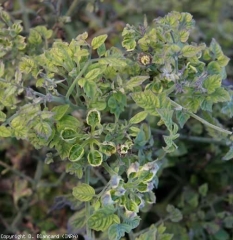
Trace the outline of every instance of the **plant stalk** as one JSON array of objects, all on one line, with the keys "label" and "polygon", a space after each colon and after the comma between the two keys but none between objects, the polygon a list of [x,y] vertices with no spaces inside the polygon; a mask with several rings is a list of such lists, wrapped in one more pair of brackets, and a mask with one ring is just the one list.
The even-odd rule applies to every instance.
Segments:
[{"label": "plant stalk", "polygon": [[[87,166],[85,174],[85,183],[88,184],[89,184],[90,176],[90,168],[91,167]],[[90,204],[89,202],[85,202],[86,217],[87,221],[90,215]],[[86,231],[87,237],[88,239],[92,239],[92,232],[90,228],[89,229],[87,222],[86,225]]]},{"label": "plant stalk", "polygon": [[90,60],[86,62],[86,63],[78,75],[72,83],[67,92],[66,96],[67,100],[71,94],[72,94],[73,90],[74,89],[77,82],[86,70],[89,65],[91,61]]},{"label": "plant stalk", "polygon": [[78,4],[79,0],[74,0],[68,10],[66,14],[66,16],[71,16],[73,12]]},{"label": "plant stalk", "polygon": [[24,0],[19,0],[20,8],[21,8],[20,10],[22,13],[23,22],[25,31],[28,33],[29,33],[30,27],[30,23],[27,9],[24,3]]},{"label": "plant stalk", "polygon": [[172,105],[180,110],[183,110],[191,116],[202,123],[208,127],[209,127],[223,133],[231,135],[232,133],[232,132],[221,128],[214,125],[205,120],[204,119],[189,111],[177,103],[170,99],[169,99]]}]

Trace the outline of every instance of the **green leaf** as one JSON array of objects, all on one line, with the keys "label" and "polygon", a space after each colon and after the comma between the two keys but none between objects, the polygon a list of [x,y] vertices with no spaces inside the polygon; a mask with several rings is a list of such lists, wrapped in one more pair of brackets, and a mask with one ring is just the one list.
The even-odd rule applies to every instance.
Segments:
[{"label": "green leaf", "polygon": [[108,107],[110,108],[110,112],[116,115],[116,117],[120,117],[118,116],[120,115],[122,111],[123,112],[125,107],[127,103],[127,100],[126,95],[119,91],[117,92],[115,92],[109,97],[108,102]]},{"label": "green leaf", "polygon": [[204,80],[203,87],[207,89],[208,94],[210,94],[214,92],[217,88],[221,87],[221,80],[222,80],[220,75],[212,75],[210,76],[209,76]]},{"label": "green leaf", "polygon": [[73,196],[79,200],[85,202],[89,202],[87,201],[93,200],[91,199],[95,196],[95,192],[94,188],[93,188],[89,185],[85,183],[83,183],[79,185],[78,186],[73,188]]},{"label": "green leaf", "polygon": [[52,112],[55,112],[54,119],[56,120],[60,120],[67,112],[69,108],[69,107],[68,103],[67,105],[63,105],[57,106],[52,109]]},{"label": "green leaf", "polygon": [[160,235],[159,236],[159,240],[171,240],[173,238],[173,234],[166,234],[168,233]]},{"label": "green leaf", "polygon": [[145,118],[146,120],[146,118],[148,114],[146,111],[142,111],[138,113],[129,120],[129,123],[132,124],[136,124],[142,122]]},{"label": "green leaf", "polygon": [[205,197],[208,191],[208,185],[206,182],[204,185],[203,183],[200,187],[199,185],[198,192],[202,195],[200,196]]},{"label": "green leaf", "polygon": [[105,35],[99,35],[101,36],[94,37],[91,43],[91,45],[94,50],[98,48],[104,43],[108,36],[106,35],[108,34],[103,34]]},{"label": "green leaf", "polygon": [[184,125],[190,117],[190,115],[182,111],[176,111],[176,118],[178,122],[178,124],[179,124],[182,129]]},{"label": "green leaf", "polygon": [[35,125],[34,129],[37,134],[42,138],[47,139],[49,138],[52,132],[52,130],[50,126],[47,122],[43,122],[41,121]]},{"label": "green leaf", "polygon": [[170,132],[173,132],[173,120],[172,122],[173,113],[174,111],[169,109],[161,108],[162,109],[157,109],[157,112],[161,118],[162,121],[166,126]]},{"label": "green leaf", "polygon": [[224,224],[226,228],[233,229],[233,216],[227,216],[224,220]]},{"label": "green leaf", "polygon": [[203,226],[207,231],[208,233],[212,235],[212,234],[216,234],[220,229],[220,227],[217,223],[211,222],[206,222],[202,224],[204,225]]},{"label": "green leaf", "polygon": [[0,127],[0,137],[10,137],[11,135],[11,129],[9,127],[1,126]]},{"label": "green leaf", "polygon": [[83,176],[83,168],[81,164],[83,163],[81,162],[68,162],[66,165],[66,172],[71,174],[75,174],[80,180]]},{"label": "green leaf", "polygon": [[136,228],[139,224],[141,219],[140,218],[139,216],[135,216],[137,217],[129,218],[123,218],[123,223],[124,223],[130,226],[131,228],[132,229]]},{"label": "green leaf", "polygon": [[89,98],[93,98],[91,97],[95,96],[97,88],[97,86],[95,82],[91,80],[86,80],[83,87],[84,87],[84,91]]},{"label": "green leaf", "polygon": [[227,152],[223,158],[223,160],[227,161],[232,159],[233,157],[233,147],[230,147],[229,151]]},{"label": "green leaf", "polygon": [[136,137],[134,141],[134,144],[137,146],[141,147],[145,146],[146,142],[147,144],[148,139],[146,139],[146,137],[145,133],[142,128],[141,128]]},{"label": "green leaf", "polygon": [[230,240],[230,236],[228,232],[223,229],[221,229],[216,233],[214,235],[215,239],[218,240]]},{"label": "green leaf", "polygon": [[68,232],[74,232],[78,229],[80,229],[85,225],[86,221],[86,215],[85,208],[81,210],[76,212],[70,217],[67,224],[68,230]]},{"label": "green leaf", "polygon": [[212,75],[219,74],[220,74],[222,69],[217,61],[213,61],[209,63],[207,67],[207,70],[208,74]]},{"label": "green leaf", "polygon": [[141,234],[138,238],[135,239],[138,240],[157,240],[157,227],[156,229],[155,225],[151,225],[149,229],[149,231],[148,229],[145,233]]},{"label": "green leaf", "polygon": [[96,211],[93,215],[89,218],[87,223],[89,227],[90,228],[97,231],[106,231],[109,227],[110,226],[115,223],[120,223],[120,220],[118,216],[114,214],[115,209],[114,208],[110,206],[111,207],[106,207]]},{"label": "green leaf", "polygon": [[210,100],[205,99],[201,104],[201,109],[204,109],[202,110],[207,111],[212,112],[213,102]]},{"label": "green leaf", "polygon": [[214,58],[216,58],[222,55],[223,54],[222,50],[220,46],[214,38],[212,38],[210,45],[210,47],[209,47],[213,54],[215,55]]},{"label": "green leaf", "polygon": [[134,87],[139,86],[146,80],[150,77],[148,76],[134,76],[136,77],[132,77],[129,81],[128,80],[125,87],[130,90],[132,90]]},{"label": "green leaf", "polygon": [[221,110],[221,112],[228,116],[228,117],[232,118],[233,114],[233,101],[229,101],[231,102],[227,102]]},{"label": "green leaf", "polygon": [[90,152],[89,151],[88,157],[88,161],[90,165],[95,167],[100,166],[103,160],[103,156],[98,150],[94,150]]},{"label": "green leaf", "polygon": [[99,48],[98,46],[97,52],[99,57],[104,56],[105,52],[106,54],[106,49],[105,44],[102,44]]},{"label": "green leaf", "polygon": [[143,92],[138,92],[132,93],[132,97],[133,99],[139,107],[143,108],[150,113],[153,114],[156,112],[156,108],[159,108],[160,106],[159,99],[152,91],[148,90],[147,90]]},{"label": "green leaf", "polygon": [[81,145],[76,144],[72,146],[69,152],[69,160],[73,162],[79,161],[82,157],[84,154],[85,153],[83,147],[79,146]]},{"label": "green leaf", "polygon": [[183,217],[181,211],[173,206],[174,205],[167,205],[167,208],[166,209],[169,214],[169,219],[173,222],[177,222],[181,221]]},{"label": "green leaf", "polygon": [[9,14],[5,11],[4,12],[1,8],[0,12],[0,16],[4,22],[8,25],[11,25],[11,18]]},{"label": "green leaf", "polygon": [[104,98],[99,100],[93,99],[92,100],[90,103],[89,107],[91,108],[95,108],[97,110],[101,111],[105,109],[107,105],[106,100],[106,98],[105,100]]},{"label": "green leaf", "polygon": [[108,233],[109,240],[119,240],[126,234],[124,233],[129,233],[131,231],[131,227],[127,224],[124,223],[120,224],[114,224],[109,228]]},{"label": "green leaf", "polygon": [[95,110],[92,110],[88,112],[86,120],[87,124],[94,128],[98,125],[99,125],[101,121],[100,112],[94,109]]}]

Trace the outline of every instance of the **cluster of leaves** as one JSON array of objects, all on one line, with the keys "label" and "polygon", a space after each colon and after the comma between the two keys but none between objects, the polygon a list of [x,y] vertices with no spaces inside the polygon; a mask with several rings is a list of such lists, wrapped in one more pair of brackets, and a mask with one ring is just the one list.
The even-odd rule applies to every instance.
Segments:
[{"label": "cluster of leaves", "polygon": [[[27,40],[20,35],[22,28],[19,22],[13,23],[7,13],[1,9],[1,46],[4,50],[1,54],[0,104],[1,116],[0,136],[28,140],[37,150],[45,146],[50,150],[45,161],[50,162],[57,153],[66,163],[66,171],[76,175],[80,179],[85,179],[85,184],[81,181],[73,190],[73,195],[81,204],[85,203],[85,209],[76,213],[70,222],[74,233],[86,226],[87,237],[92,238],[94,231],[102,231],[100,238],[119,239],[127,233],[131,235],[140,222],[139,211],[147,205],[155,203],[154,189],[158,184],[157,173],[165,154],[174,152],[177,148],[175,141],[179,136],[178,132],[191,116],[203,123],[209,129],[214,129],[213,137],[219,130],[221,138],[231,144],[226,135],[232,133],[214,125],[214,119],[210,116],[214,103],[231,101],[231,93],[220,85],[226,76],[225,68],[229,60],[223,53],[218,43],[213,39],[209,47],[204,44],[188,43],[189,35],[194,26],[191,14],[174,12],[155,20],[153,26],[148,26],[146,21],[142,27],[126,26],[122,33],[123,38],[122,45],[126,51],[113,47],[107,49],[105,43],[108,35],[101,35],[92,39],[90,45],[87,41],[88,34],[84,32],[68,43],[53,38],[51,46],[47,43],[54,33],[42,26],[31,29]],[[164,125],[168,134],[164,136],[164,145],[157,155],[153,150],[155,144],[150,125],[145,121],[150,118],[159,126]],[[97,189],[90,185],[90,169],[99,168],[108,174],[106,183],[97,195]],[[160,239],[171,239],[172,235],[164,233],[166,227],[162,225],[158,228],[154,225],[138,236],[138,240],[148,239],[152,236],[156,236]],[[168,218],[175,223],[182,218],[180,211],[172,206],[167,206]],[[136,108],[134,116],[123,120],[119,117],[126,114],[132,107]],[[208,113],[209,119],[204,119],[195,114],[200,110]],[[233,157],[232,147],[225,157],[226,161]],[[26,98],[19,100],[22,93]],[[97,59],[92,57],[98,55]]]}]

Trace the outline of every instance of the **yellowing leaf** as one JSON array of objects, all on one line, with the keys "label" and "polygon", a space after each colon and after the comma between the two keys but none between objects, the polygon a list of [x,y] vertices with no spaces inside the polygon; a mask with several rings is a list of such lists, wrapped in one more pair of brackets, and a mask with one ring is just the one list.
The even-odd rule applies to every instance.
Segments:
[{"label": "yellowing leaf", "polygon": [[101,35],[97,37],[94,37],[91,43],[91,45],[94,50],[101,46],[105,41],[107,38],[108,37],[107,34],[103,34],[105,35]]},{"label": "yellowing leaf", "polygon": [[95,191],[94,188],[93,188],[89,185],[85,183],[83,183],[79,185],[78,186],[73,188],[73,196],[79,200],[85,202],[90,201],[93,197],[95,195]]},{"label": "yellowing leaf", "polygon": [[75,162],[80,160],[84,154],[84,150],[83,147],[82,147],[77,144],[73,145],[69,152],[69,157],[70,161]]},{"label": "yellowing leaf", "polygon": [[61,106],[57,106],[52,109],[52,112],[55,112],[54,118],[55,120],[59,120],[65,115],[69,108],[69,105],[59,105]]},{"label": "yellowing leaf", "polygon": [[120,223],[120,220],[118,216],[114,214],[114,208],[113,210],[111,209],[105,208],[97,211],[88,219],[88,223],[87,223],[90,228],[97,231],[106,231],[109,227],[111,225],[115,223]]},{"label": "yellowing leaf", "polygon": [[147,111],[152,114],[155,113],[156,108],[159,108],[160,106],[159,99],[152,91],[148,90],[147,90],[143,92],[136,92],[132,94],[132,97],[134,101],[135,101],[138,106],[143,108]]},{"label": "yellowing leaf", "polygon": [[48,139],[50,136],[52,132],[52,130],[50,126],[47,122],[42,122],[42,121],[38,123],[37,123],[35,127],[34,128],[35,132],[42,138]]},{"label": "yellowing leaf", "polygon": [[230,96],[228,92],[229,91],[227,91],[223,88],[219,87],[221,88],[217,88],[213,93],[209,95],[206,99],[212,101],[213,103],[222,102],[230,101]]},{"label": "yellowing leaf", "polygon": [[0,111],[0,122],[4,122],[6,119],[6,114],[4,112]]},{"label": "yellowing leaf", "polygon": [[1,78],[4,74],[4,71],[5,67],[3,62],[1,60],[0,65],[0,76]]},{"label": "yellowing leaf", "polygon": [[129,123],[132,124],[136,124],[141,122],[147,117],[148,113],[145,111],[143,111],[138,113],[130,119]]},{"label": "yellowing leaf", "polygon": [[198,55],[200,51],[204,50],[206,46],[205,45],[204,43],[203,45],[195,46],[191,45],[187,45],[183,47],[181,51],[184,57],[193,57],[197,55],[197,53]]},{"label": "yellowing leaf", "polygon": [[1,126],[0,127],[0,137],[10,137],[11,135],[11,129],[9,127]]},{"label": "yellowing leaf", "polygon": [[100,68],[95,68],[91,70],[85,75],[85,78],[88,80],[93,80],[97,78],[101,73],[102,72]]},{"label": "yellowing leaf", "polygon": [[149,78],[149,76],[135,76],[137,77],[133,77],[128,81],[127,82],[125,87],[131,90],[132,89],[137,86],[141,85],[143,82]]},{"label": "yellowing leaf", "polygon": [[90,152],[89,151],[88,157],[88,161],[91,166],[95,167],[100,166],[103,160],[103,157],[102,152],[101,154],[98,150],[94,150]]},{"label": "yellowing leaf", "polygon": [[134,50],[136,46],[136,42],[134,38],[130,37],[125,37],[123,41],[122,40],[122,45],[125,49],[126,48],[127,51],[132,51]]},{"label": "yellowing leaf", "polygon": [[221,87],[221,80],[222,80],[220,75],[210,75],[212,76],[208,76],[204,81],[204,85],[203,83],[204,88],[206,88],[208,93],[209,94],[213,93],[217,87],[218,88]]},{"label": "yellowing leaf", "polygon": [[93,128],[97,125],[100,124],[101,119],[100,114],[100,112],[94,109],[95,110],[92,110],[88,112],[86,120],[88,125],[92,126]]},{"label": "yellowing leaf", "polygon": [[111,66],[114,67],[123,67],[127,66],[126,60],[122,57],[121,58],[117,57],[107,57],[105,58],[101,58],[99,61],[100,64],[105,65]]}]

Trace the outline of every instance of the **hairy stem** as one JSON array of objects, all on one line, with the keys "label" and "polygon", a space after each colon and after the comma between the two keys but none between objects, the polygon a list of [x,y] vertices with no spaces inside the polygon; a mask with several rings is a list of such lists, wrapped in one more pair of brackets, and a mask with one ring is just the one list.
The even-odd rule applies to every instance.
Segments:
[{"label": "hairy stem", "polygon": [[23,20],[24,28],[27,33],[29,33],[30,27],[30,23],[27,9],[24,3],[24,0],[19,0],[20,8],[22,9],[20,9],[22,12],[22,16]]},{"label": "hairy stem", "polygon": [[[204,137],[200,137],[188,135],[180,134],[179,137],[180,139],[184,139],[189,141],[206,143],[210,143],[226,146],[226,141],[221,141],[216,139]],[[151,128],[152,133],[156,134],[167,135],[170,133],[167,131],[162,130],[153,128]]]},{"label": "hairy stem", "polygon": [[208,127],[209,127],[223,133],[231,135],[232,133],[232,132],[221,128],[214,125],[210,123],[202,118],[191,112],[186,109],[179,104],[170,99],[169,99],[172,105],[180,110],[183,110],[191,116],[202,123]]},{"label": "hairy stem", "polygon": [[87,61],[86,63],[78,75],[72,83],[67,92],[66,96],[67,100],[72,93],[74,89],[77,82],[86,70],[89,65],[91,61]]},{"label": "hairy stem", "polygon": [[[87,166],[85,174],[85,183],[88,184],[89,184],[90,176],[90,168],[91,167]],[[86,217],[87,221],[90,215],[90,204],[89,202],[85,202]],[[91,230],[88,226],[88,224],[86,224],[86,232],[88,239],[92,239],[92,234]]]},{"label": "hairy stem", "polygon": [[20,171],[16,169],[1,161],[0,160],[0,165],[2,166],[8,170],[12,171],[13,172],[17,175],[27,180],[32,184],[34,184],[34,180]]},{"label": "hairy stem", "polygon": [[71,16],[76,7],[77,7],[79,0],[74,0],[68,10],[66,14],[66,16]]},{"label": "hairy stem", "polygon": [[[178,57],[176,56],[174,56],[175,64],[175,69],[177,75],[178,73]],[[175,40],[172,30],[170,33],[173,43],[176,43]]]}]

